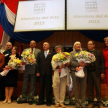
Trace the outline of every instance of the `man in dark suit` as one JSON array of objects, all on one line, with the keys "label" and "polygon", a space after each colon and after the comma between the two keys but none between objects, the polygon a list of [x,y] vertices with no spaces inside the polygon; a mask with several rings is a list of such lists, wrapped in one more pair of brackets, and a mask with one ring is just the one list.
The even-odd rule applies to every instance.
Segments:
[{"label": "man in dark suit", "polygon": [[48,42],[44,42],[43,45],[43,47],[44,51],[39,53],[37,57],[37,65],[38,63],[37,68],[38,66],[37,76],[40,76],[40,90],[39,97],[39,101],[38,105],[40,105],[44,104],[44,96],[45,92],[44,94],[45,90],[45,85],[46,87],[46,102],[47,106],[50,106],[51,105],[52,95],[52,68],[51,63],[52,57],[54,54],[53,52],[49,50],[50,45],[49,44]]},{"label": "man in dark suit", "polygon": [[[22,94],[22,98],[18,101],[16,102],[19,103],[23,103],[27,102],[27,99],[30,105],[33,104],[34,94],[35,96],[36,82],[36,70],[37,72],[36,68],[36,64],[30,65],[32,64],[26,64],[25,69],[23,73],[23,81]],[[25,49],[24,51],[28,51],[33,53],[35,57],[36,60],[37,58],[37,56],[40,51],[39,49],[35,48],[36,46],[36,42],[32,40],[30,43],[30,48]],[[27,97],[27,90],[29,81],[30,79],[30,90],[29,97]]]},{"label": "man in dark suit", "polygon": [[6,51],[5,51],[2,53],[6,56],[11,53],[12,45],[12,43],[11,42],[7,42],[6,47]]},{"label": "man in dark suit", "polygon": [[94,85],[96,90],[97,102],[99,103],[98,106],[100,104],[101,100],[101,77],[103,79],[105,76],[105,68],[103,56],[101,51],[97,50],[95,50],[95,43],[93,41],[89,41],[88,44],[88,48],[89,52],[94,54],[95,55],[96,61],[88,65],[87,69],[88,83],[88,90],[89,102],[92,103],[93,103],[94,99]]}]

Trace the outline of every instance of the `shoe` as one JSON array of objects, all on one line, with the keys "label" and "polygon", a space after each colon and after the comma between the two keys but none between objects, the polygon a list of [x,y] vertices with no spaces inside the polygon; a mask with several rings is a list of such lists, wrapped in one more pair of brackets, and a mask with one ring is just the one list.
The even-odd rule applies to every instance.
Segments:
[{"label": "shoe", "polygon": [[100,108],[101,104],[99,103],[97,104],[98,108]]},{"label": "shoe", "polygon": [[30,101],[28,102],[30,106],[31,105],[33,104],[33,101]]},{"label": "shoe", "polygon": [[59,107],[59,104],[56,104],[55,107]]},{"label": "shoe", "polygon": [[63,108],[65,108],[65,105],[63,104],[59,105]]},{"label": "shoe", "polygon": [[17,104],[27,103],[27,100],[25,100],[19,99],[17,102]]},{"label": "shoe", "polygon": [[45,102],[38,102],[37,105],[41,105],[45,104]]},{"label": "shoe", "polygon": [[12,101],[11,100],[6,103],[10,104]]},{"label": "shoe", "polygon": [[51,106],[51,103],[49,102],[45,104],[48,106]]},{"label": "shoe", "polygon": [[4,99],[3,103],[7,103],[6,99],[5,101]]}]

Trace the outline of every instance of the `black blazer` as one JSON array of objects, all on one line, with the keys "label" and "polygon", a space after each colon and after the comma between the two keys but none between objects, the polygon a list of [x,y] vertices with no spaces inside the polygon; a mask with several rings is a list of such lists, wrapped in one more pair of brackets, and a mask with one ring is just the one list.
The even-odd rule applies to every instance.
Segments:
[{"label": "black blazer", "polygon": [[101,73],[105,73],[105,65],[103,56],[101,51],[97,50],[96,51],[95,49],[94,54],[96,58],[95,64],[96,70],[97,77],[98,75],[100,78]]},{"label": "black blazer", "polygon": [[44,53],[44,51],[39,53],[38,54],[36,62],[37,60],[37,73],[40,73],[40,75],[45,75],[46,72],[48,75],[52,75],[52,68],[51,61],[54,54],[54,52],[50,51],[49,50],[49,55],[48,53],[47,58],[45,58]]},{"label": "black blazer", "polygon": [[2,75],[0,73],[0,80],[1,82]]}]

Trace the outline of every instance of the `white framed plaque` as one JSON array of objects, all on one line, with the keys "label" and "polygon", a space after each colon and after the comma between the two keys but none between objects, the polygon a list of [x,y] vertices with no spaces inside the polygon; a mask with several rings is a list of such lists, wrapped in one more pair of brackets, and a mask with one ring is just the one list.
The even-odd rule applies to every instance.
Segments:
[{"label": "white framed plaque", "polygon": [[37,0],[35,1],[19,1],[17,12],[17,14],[14,28],[14,32],[32,31],[39,31],[56,30],[65,30],[65,0]]},{"label": "white framed plaque", "polygon": [[108,0],[67,0],[67,30],[108,30]]}]

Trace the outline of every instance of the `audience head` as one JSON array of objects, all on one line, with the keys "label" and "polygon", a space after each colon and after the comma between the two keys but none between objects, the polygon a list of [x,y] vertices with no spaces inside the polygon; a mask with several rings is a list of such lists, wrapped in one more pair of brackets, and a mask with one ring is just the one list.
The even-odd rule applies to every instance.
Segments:
[{"label": "audience head", "polygon": [[45,51],[49,50],[50,46],[51,45],[47,42],[44,42],[43,45],[44,52]]},{"label": "audience head", "polygon": [[92,50],[91,51],[95,49],[95,42],[93,41],[89,41],[88,44],[88,50]]},{"label": "audience head", "polygon": [[19,49],[15,46],[13,46],[11,52],[11,54],[16,54],[18,50]]},{"label": "audience head", "polygon": [[65,51],[64,50],[62,46],[60,45],[56,46],[55,47],[55,52],[58,53]]},{"label": "audience head", "polygon": [[12,48],[12,43],[11,42],[7,42],[6,47],[7,50],[11,50]]},{"label": "audience head", "polygon": [[36,47],[36,43],[33,39],[31,42],[30,40],[30,48],[32,48],[32,49]]},{"label": "audience head", "polygon": [[104,40],[106,47],[108,47],[108,37],[105,37]]},{"label": "audience head", "polygon": [[73,46],[73,51],[77,50],[81,50],[82,52],[81,43],[78,41],[76,41]]}]

